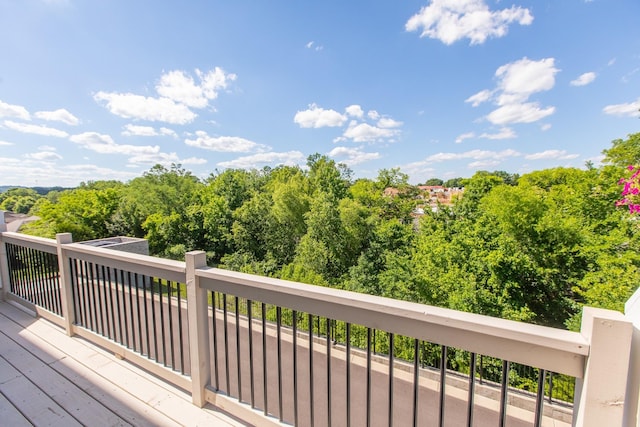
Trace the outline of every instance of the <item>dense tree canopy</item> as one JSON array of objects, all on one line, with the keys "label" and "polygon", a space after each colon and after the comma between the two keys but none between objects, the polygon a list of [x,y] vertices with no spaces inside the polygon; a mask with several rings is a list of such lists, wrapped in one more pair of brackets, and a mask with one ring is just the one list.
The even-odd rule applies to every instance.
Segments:
[{"label": "dense tree canopy", "polygon": [[309,155],[306,168],[286,166],[260,170],[226,170],[201,181],[178,165],[167,168],[158,165],[129,183],[95,182],[38,199],[29,189],[3,193],[0,206],[39,214],[43,220],[31,226],[31,231],[51,237],[59,232],[73,232],[75,241],[117,235],[127,235],[148,238],[152,254],[179,259],[189,250],[206,250],[210,263],[237,270],[386,296],[547,325],[577,327],[582,304],[620,309],[640,282],[640,228],[636,217],[614,205],[620,194],[619,179],[624,176],[626,165],[640,163],[640,133],[613,142],[601,167],[547,169],[520,176],[502,171],[478,172],[469,179],[429,180],[427,184],[464,187],[463,196],[448,205],[426,206],[425,198],[398,168],[381,170],[376,179],[352,179],[351,170],[320,154]]}]

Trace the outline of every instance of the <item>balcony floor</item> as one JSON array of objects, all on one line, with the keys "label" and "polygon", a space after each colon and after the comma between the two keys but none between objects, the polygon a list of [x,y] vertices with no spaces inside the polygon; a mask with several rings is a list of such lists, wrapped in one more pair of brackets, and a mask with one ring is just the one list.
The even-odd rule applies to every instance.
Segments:
[{"label": "balcony floor", "polygon": [[166,426],[194,425],[237,426],[245,425],[208,404],[203,410],[192,405],[190,395],[162,381],[150,374],[79,338],[69,338],[62,329],[43,319],[37,319],[8,303],[0,301],[0,424],[15,426],[71,426],[80,425],[103,426],[145,425]]}]

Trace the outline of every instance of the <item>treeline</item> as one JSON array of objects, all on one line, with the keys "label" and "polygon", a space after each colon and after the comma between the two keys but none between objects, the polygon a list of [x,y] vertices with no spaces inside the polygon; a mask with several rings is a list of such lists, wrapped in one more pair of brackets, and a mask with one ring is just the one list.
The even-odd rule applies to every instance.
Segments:
[{"label": "treeline", "polygon": [[[349,169],[318,153],[309,157],[306,168],[284,166],[254,170],[230,169],[201,180],[179,166],[156,166],[131,182],[103,181],[86,183],[77,188],[35,198],[30,211],[43,219],[26,227],[25,232],[51,237],[60,232],[72,232],[75,241],[122,235],[148,238],[152,254],[177,259],[183,258],[185,252],[197,249],[206,251],[210,265],[308,283],[368,293],[546,325],[577,328],[581,306],[586,304],[620,310],[640,282],[640,234],[637,219],[615,204],[621,191],[618,180],[626,174],[626,165],[640,163],[640,133],[615,142],[605,153],[604,167],[546,169],[520,176],[503,172],[479,172],[470,178],[455,182],[466,190],[458,201],[417,218],[411,213],[419,202],[417,188],[408,184],[408,177],[398,169],[382,169],[376,179],[354,179]],[[385,188],[398,188],[397,195],[385,196]]]}]

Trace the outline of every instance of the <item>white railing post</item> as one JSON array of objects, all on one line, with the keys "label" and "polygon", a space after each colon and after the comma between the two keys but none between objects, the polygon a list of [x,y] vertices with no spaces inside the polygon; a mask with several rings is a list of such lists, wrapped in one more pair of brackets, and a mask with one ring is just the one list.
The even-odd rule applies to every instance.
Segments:
[{"label": "white railing post", "polygon": [[72,282],[69,261],[69,257],[65,255],[62,245],[72,243],[72,233],[58,233],[56,237],[60,287],[61,297],[61,304],[62,314],[64,318],[65,330],[68,336],[73,336],[73,326],[75,323],[75,314],[74,310],[72,288],[71,286]]},{"label": "white railing post", "polygon": [[619,312],[589,307],[585,307],[583,311],[581,332],[590,344],[590,352],[586,363],[584,377],[576,380],[576,386],[574,408],[574,425],[582,427],[623,426],[624,407],[627,383],[632,333],[632,324]]},{"label": "white railing post", "polygon": [[[0,301],[6,300],[6,296],[10,282],[8,265],[6,247],[4,243],[0,237]],[[5,211],[0,210],[0,233],[7,231],[7,226],[5,222]]]},{"label": "white railing post", "polygon": [[625,304],[625,317],[633,323],[633,330],[629,368],[624,418],[625,426],[637,426],[640,419],[640,287]]},{"label": "white railing post", "polygon": [[186,254],[187,313],[188,319],[191,374],[192,384],[192,400],[195,405],[202,407],[206,404],[205,389],[209,382],[211,375],[209,347],[207,291],[200,288],[196,274],[196,269],[206,267],[206,253],[202,251],[193,251]]}]

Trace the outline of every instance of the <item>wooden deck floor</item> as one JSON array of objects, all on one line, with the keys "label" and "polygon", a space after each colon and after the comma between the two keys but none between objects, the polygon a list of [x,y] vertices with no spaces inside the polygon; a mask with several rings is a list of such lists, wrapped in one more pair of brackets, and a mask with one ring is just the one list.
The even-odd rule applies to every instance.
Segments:
[{"label": "wooden deck floor", "polygon": [[230,417],[210,405],[202,409],[193,406],[189,395],[125,361],[119,360],[111,354],[79,338],[69,338],[62,329],[43,319],[37,319],[8,303],[0,301],[0,425],[13,426],[126,426],[177,426],[181,425],[240,426],[245,424]]}]

